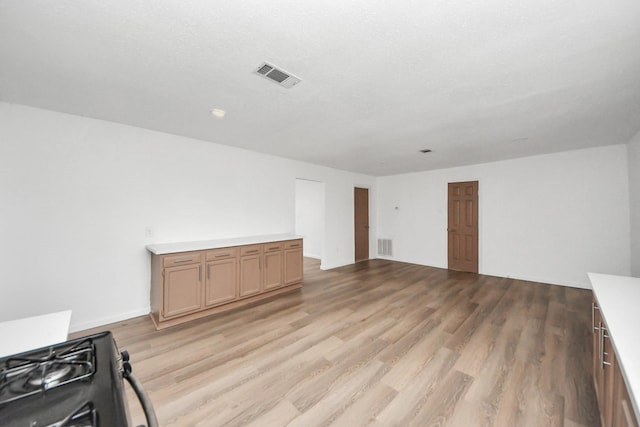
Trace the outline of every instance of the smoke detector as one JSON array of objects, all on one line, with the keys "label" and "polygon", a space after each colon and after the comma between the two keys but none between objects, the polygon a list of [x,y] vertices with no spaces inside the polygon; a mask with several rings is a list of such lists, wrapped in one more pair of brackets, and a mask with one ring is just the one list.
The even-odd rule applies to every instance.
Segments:
[{"label": "smoke detector", "polygon": [[265,62],[264,61],[255,71],[255,73],[272,81],[286,88],[290,88],[301,82],[301,79],[287,72],[280,68],[274,66]]}]

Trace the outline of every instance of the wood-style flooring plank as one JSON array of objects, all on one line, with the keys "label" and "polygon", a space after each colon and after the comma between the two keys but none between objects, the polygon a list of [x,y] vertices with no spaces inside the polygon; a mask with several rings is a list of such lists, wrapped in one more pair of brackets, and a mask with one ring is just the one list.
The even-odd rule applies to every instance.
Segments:
[{"label": "wood-style flooring plank", "polygon": [[[156,332],[149,317],[137,318],[74,334],[74,337],[111,329],[120,348],[129,350],[134,371],[153,401],[161,426],[373,426],[544,426],[591,427],[600,425],[591,376],[590,291],[512,279],[465,273],[383,260],[374,260],[323,272],[317,260],[304,259],[305,276],[302,290]],[[126,387],[131,417],[136,426],[145,422],[131,390]]]}]

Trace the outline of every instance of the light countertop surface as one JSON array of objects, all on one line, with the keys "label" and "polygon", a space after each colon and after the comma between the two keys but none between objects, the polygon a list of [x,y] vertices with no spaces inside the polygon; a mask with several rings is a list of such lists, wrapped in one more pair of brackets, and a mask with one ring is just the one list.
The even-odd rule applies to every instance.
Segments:
[{"label": "light countertop surface", "polygon": [[302,236],[291,234],[276,234],[272,235],[265,235],[226,239],[195,241],[185,242],[165,243],[146,245],[147,250],[154,254],[159,255],[182,252],[212,249],[228,247],[272,242],[298,239],[302,239]]},{"label": "light countertop surface", "polygon": [[640,278],[589,273],[588,274],[602,316],[607,326],[607,330],[614,348],[618,357],[618,361],[627,384],[629,393],[637,416],[640,420]]},{"label": "light countertop surface", "polygon": [[71,316],[71,310],[3,322],[0,322],[0,357],[3,357],[67,341]]}]

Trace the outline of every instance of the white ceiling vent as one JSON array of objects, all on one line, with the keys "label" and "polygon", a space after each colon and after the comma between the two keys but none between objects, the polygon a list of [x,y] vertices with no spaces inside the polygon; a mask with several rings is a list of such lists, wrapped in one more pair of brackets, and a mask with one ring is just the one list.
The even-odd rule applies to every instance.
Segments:
[{"label": "white ceiling vent", "polygon": [[271,80],[286,88],[290,88],[301,82],[301,79],[285,71],[265,62],[257,68],[255,72],[259,75]]}]

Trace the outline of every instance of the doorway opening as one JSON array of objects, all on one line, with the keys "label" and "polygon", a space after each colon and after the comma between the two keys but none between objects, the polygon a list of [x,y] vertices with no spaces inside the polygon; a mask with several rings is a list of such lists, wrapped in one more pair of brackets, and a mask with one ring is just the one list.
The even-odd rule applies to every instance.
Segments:
[{"label": "doorway opening", "polygon": [[295,233],[302,236],[304,240],[303,246],[304,268],[321,268],[324,247],[325,225],[325,184],[322,182],[304,179],[296,179],[295,188]]}]

